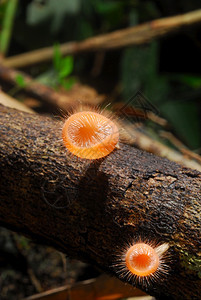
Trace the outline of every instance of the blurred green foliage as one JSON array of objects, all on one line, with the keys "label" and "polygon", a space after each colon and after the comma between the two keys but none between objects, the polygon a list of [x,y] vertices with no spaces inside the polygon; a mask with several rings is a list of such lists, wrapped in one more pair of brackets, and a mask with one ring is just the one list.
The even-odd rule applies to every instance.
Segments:
[{"label": "blurred green foliage", "polygon": [[17,86],[21,88],[24,88],[26,85],[23,75],[19,74],[18,74],[15,79]]},{"label": "blurred green foliage", "polygon": [[76,81],[75,77],[71,76],[68,76],[73,72],[74,66],[74,60],[72,56],[70,56],[62,57],[59,46],[58,44],[55,44],[54,48],[53,65],[46,71],[41,74],[37,77],[37,80],[44,84],[48,85],[52,87],[57,88],[60,86],[67,90],[71,89],[73,85]]},{"label": "blurred green foliage", "polygon": [[[154,42],[148,45],[125,50],[122,61],[122,81],[124,89],[123,92],[126,98],[135,93],[136,90],[143,90],[144,94],[148,97],[149,101],[158,108],[160,115],[166,118],[170,122],[176,133],[188,146],[195,149],[200,147],[200,140],[201,136],[200,131],[200,113],[196,102],[192,97],[191,101],[185,101],[182,89],[185,85],[191,86],[186,90],[193,90],[194,88],[199,89],[198,80],[195,81],[195,76],[179,75],[175,76],[161,75],[158,70],[159,44],[158,42]],[[177,78],[177,85],[174,84]],[[199,91],[201,97],[201,88]]]},{"label": "blurred green foliage", "polygon": [[17,6],[18,4],[18,0],[13,0],[7,1],[9,0],[5,1],[2,1],[2,3],[0,3],[0,22],[1,26],[0,37],[0,53],[3,57],[6,54],[9,47],[10,39],[11,37],[13,24]]},{"label": "blurred green foliage", "polygon": [[54,54],[53,61],[55,69],[58,73],[59,80],[61,80],[72,73],[73,69],[73,57],[71,56],[67,56],[63,58],[60,51],[59,46],[60,45],[55,45],[55,49]]}]

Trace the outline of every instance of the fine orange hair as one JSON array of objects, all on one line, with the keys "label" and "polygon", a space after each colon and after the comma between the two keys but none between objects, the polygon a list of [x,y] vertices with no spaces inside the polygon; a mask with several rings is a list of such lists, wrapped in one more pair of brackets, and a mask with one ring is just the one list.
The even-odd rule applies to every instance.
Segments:
[{"label": "fine orange hair", "polygon": [[167,251],[169,247],[168,243],[164,243],[160,245],[155,246],[154,247],[152,243],[140,241],[128,246],[124,251],[123,255],[121,254],[119,259],[114,265],[114,267],[121,278],[127,278],[134,285],[137,283],[149,285],[149,283],[159,279],[159,278],[163,277],[168,274],[167,255]]},{"label": "fine orange hair", "polygon": [[138,243],[130,247],[126,253],[125,258],[126,265],[128,269],[131,273],[136,275],[139,276],[148,276],[152,274],[158,269],[159,265],[159,257],[157,253],[154,248],[145,243]]},{"label": "fine orange hair", "polygon": [[65,146],[70,152],[78,157],[86,159],[97,159],[102,158],[106,156],[112,152],[118,146],[119,138],[119,131],[117,126],[115,122],[109,117],[107,117],[100,113],[94,112],[96,111],[87,110],[74,113],[67,118],[63,126],[62,132],[62,136],[63,142]]}]

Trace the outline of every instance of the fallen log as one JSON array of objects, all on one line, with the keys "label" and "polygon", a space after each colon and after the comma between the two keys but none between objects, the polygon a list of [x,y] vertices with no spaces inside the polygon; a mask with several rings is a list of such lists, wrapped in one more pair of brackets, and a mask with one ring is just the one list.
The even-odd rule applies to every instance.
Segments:
[{"label": "fallen log", "polygon": [[132,284],[128,277],[122,278],[115,266],[123,255],[125,247],[135,241],[148,241],[161,244],[169,243],[168,255],[164,259],[168,269],[167,274],[160,275],[153,281],[142,280],[137,282],[137,286],[148,293],[162,299],[200,299],[201,281],[201,173],[181,166],[168,160],[120,143],[120,148],[104,159],[95,162],[82,160],[68,154],[62,145],[61,136],[61,123],[50,118],[26,113],[0,106],[0,225],[21,233],[41,243],[50,245],[72,257],[84,260]]}]

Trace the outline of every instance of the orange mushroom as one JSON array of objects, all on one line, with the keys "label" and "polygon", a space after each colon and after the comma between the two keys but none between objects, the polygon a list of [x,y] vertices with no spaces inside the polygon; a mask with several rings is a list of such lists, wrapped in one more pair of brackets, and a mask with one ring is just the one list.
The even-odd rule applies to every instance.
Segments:
[{"label": "orange mushroom", "polygon": [[123,254],[117,254],[117,259],[113,265],[116,271],[120,275],[118,276],[124,279],[126,278],[134,285],[139,284],[148,286],[151,281],[153,285],[153,283],[158,280],[167,276],[170,266],[168,265],[169,257],[170,259],[169,253],[167,254],[169,247],[169,243],[164,243],[159,245],[152,242],[144,242],[141,240],[128,246],[124,250]]},{"label": "orange mushroom", "polygon": [[137,243],[129,248],[126,254],[125,258],[127,267],[130,272],[138,276],[147,276],[153,274],[158,268],[160,263],[159,261],[159,257],[154,248],[145,243]]},{"label": "orange mushroom", "polygon": [[112,152],[117,146],[119,139],[119,131],[117,125],[110,119],[99,113],[92,111],[81,111],[71,115],[65,122],[62,131],[62,135],[63,141],[65,146],[70,152],[78,157],[88,159],[98,159],[106,156]]}]

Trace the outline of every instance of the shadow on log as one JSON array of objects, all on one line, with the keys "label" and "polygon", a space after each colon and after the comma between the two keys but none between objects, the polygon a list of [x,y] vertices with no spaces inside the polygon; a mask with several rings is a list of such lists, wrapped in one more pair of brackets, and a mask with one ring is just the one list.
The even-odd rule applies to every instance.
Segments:
[{"label": "shadow on log", "polygon": [[148,284],[144,281],[138,282],[138,286],[146,292],[159,298],[168,297],[168,299],[200,299],[201,278],[201,173],[183,167],[166,159],[164,159],[123,144],[109,156],[97,162],[81,160],[71,155],[64,149],[61,139],[61,123],[46,117],[20,112],[0,105],[0,224],[15,231],[20,232],[40,243],[48,244],[72,257],[84,260],[118,277],[117,269],[113,266],[119,256],[123,254],[125,246],[137,240],[147,240],[160,243],[168,242],[170,246],[166,263],[170,271],[165,275]]}]

